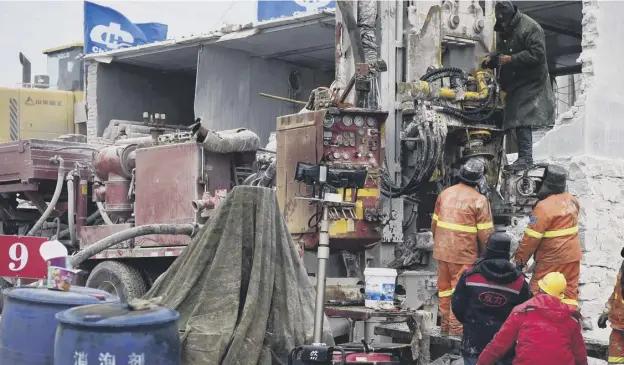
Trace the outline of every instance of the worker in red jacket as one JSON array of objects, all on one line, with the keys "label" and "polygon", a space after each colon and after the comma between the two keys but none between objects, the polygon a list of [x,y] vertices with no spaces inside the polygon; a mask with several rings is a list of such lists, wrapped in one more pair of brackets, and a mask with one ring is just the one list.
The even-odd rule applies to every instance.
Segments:
[{"label": "worker in red jacket", "polygon": [[581,317],[576,307],[562,302],[567,285],[564,275],[558,272],[552,272],[543,277],[539,282],[539,291],[537,295],[523,304],[516,306],[499,331],[485,348],[479,357],[477,365],[493,365],[500,359],[515,345],[515,357],[512,365],[588,365],[585,345],[581,331]]}]

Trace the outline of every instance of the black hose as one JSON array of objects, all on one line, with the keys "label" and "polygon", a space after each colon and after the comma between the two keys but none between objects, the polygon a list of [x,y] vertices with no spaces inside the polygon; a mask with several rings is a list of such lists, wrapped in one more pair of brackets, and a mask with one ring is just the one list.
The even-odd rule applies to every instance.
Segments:
[{"label": "black hose", "polygon": [[[417,153],[417,157],[414,168],[414,172],[407,183],[398,185],[394,183],[388,175],[386,171],[382,169],[381,192],[384,196],[395,198],[404,195],[411,195],[417,193],[424,179],[430,177],[435,169],[439,159],[443,152],[446,140],[447,132],[438,126],[427,125],[430,127],[425,129],[420,125],[418,125],[419,138],[416,142],[415,153]],[[442,104],[433,104],[441,108],[440,112],[453,116],[465,121],[476,123],[482,122],[488,119],[494,114],[499,97],[498,92],[498,85],[497,85],[490,91],[484,104],[472,110],[467,111]],[[458,68],[449,67],[433,70],[420,77],[420,81],[425,81],[430,83],[446,77],[460,76],[465,77],[464,71]],[[480,114],[489,108],[488,114]]]},{"label": "black hose", "polygon": [[427,73],[420,77],[420,80],[425,81],[426,81],[436,75],[444,73],[453,74],[458,74],[465,75],[465,73],[462,69],[454,67],[449,67],[445,68],[439,68],[431,71]]},{"label": "black hose", "polygon": [[402,187],[400,191],[392,193],[390,197],[396,197],[404,195],[409,195],[414,193],[421,183],[424,172],[429,166],[433,151],[435,151],[435,139],[434,130],[431,124],[423,122],[428,124],[424,128],[419,125],[419,133],[423,143],[422,151],[418,150],[422,153],[418,153],[418,158],[414,167],[414,173],[406,185]]}]

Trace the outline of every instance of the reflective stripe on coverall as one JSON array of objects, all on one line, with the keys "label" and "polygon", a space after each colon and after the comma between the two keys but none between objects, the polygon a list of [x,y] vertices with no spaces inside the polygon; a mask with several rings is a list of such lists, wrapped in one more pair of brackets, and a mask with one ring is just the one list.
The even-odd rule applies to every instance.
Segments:
[{"label": "reflective stripe on coverall", "polygon": [[621,279],[622,281],[622,271],[624,268],[624,261],[620,268],[614,290],[606,304],[606,308],[609,312],[609,321],[611,324],[612,330],[609,341],[608,360],[609,364],[624,364],[624,300],[622,296]]},{"label": "reflective stripe on coverall", "polygon": [[462,327],[451,312],[450,303],[453,290],[463,271],[472,265],[477,258],[484,250],[489,236],[494,230],[490,206],[487,198],[472,187],[460,183],[444,190],[437,198],[431,228],[434,238],[433,256],[438,262],[438,286],[440,302],[439,307],[442,319],[441,329],[443,333],[449,332],[454,335],[461,335]]},{"label": "reflective stripe on coverall", "polygon": [[565,295],[564,303],[578,306],[578,284],[582,254],[578,233],[578,220],[580,205],[577,199],[568,192],[559,194],[554,194],[539,202],[534,208],[520,245],[515,254],[516,263],[526,264],[531,256],[535,254],[536,267],[531,279],[531,289],[535,295],[538,290],[537,282],[547,274],[554,271],[563,272],[568,285]]}]

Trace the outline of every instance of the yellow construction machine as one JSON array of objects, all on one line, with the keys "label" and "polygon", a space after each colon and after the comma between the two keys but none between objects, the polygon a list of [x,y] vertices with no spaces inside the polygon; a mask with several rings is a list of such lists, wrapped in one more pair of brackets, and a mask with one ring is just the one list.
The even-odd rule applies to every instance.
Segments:
[{"label": "yellow construction machine", "polygon": [[66,134],[86,134],[86,112],[84,106],[84,68],[83,63],[79,58],[83,50],[82,42],[42,51],[47,57],[47,75],[35,75],[32,81],[30,61],[20,52],[19,59],[22,66],[22,80],[17,88],[0,87],[0,142],[16,141],[22,139],[53,139]]}]

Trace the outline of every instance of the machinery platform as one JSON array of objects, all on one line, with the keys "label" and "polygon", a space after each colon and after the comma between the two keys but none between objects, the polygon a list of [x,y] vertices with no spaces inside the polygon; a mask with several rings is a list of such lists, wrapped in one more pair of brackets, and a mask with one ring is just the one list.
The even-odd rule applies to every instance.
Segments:
[{"label": "machinery platform", "polygon": [[393,310],[377,310],[361,306],[337,306],[325,305],[325,314],[329,317],[337,317],[348,318],[354,320],[365,321],[373,317],[392,318],[403,321],[409,316],[415,313],[414,311],[400,310],[399,309]]},{"label": "machinery platform", "polygon": [[[392,338],[393,342],[404,343],[409,343],[412,339],[412,334],[406,323],[390,323],[376,326],[374,330],[375,335],[387,336]],[[458,353],[461,348],[461,338],[453,336],[441,336],[440,327],[434,327],[430,334],[431,345],[442,346],[449,348],[454,353]],[[608,342],[589,338],[585,338],[586,350],[589,357],[606,360],[608,355]]]}]

